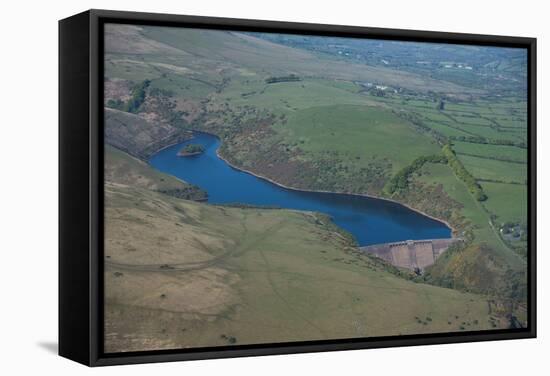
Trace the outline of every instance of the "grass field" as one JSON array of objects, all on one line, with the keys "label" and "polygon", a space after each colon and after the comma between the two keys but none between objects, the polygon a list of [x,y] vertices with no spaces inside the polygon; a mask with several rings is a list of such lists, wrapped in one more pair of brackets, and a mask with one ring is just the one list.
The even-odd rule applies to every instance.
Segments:
[{"label": "grass field", "polygon": [[301,81],[293,82],[285,82],[274,84],[266,84],[263,79],[251,79],[247,77],[246,80],[241,79],[233,80],[221,94],[219,100],[230,100],[233,106],[246,105],[277,111],[291,112],[312,107],[329,106],[336,103],[361,105],[374,103],[367,98],[357,95],[357,87],[349,82],[345,83],[338,81],[322,79],[310,79],[306,78]]},{"label": "grass field", "polygon": [[467,136],[471,136],[471,134],[467,132],[458,126],[450,124],[451,123],[447,121],[443,122],[437,122],[428,120],[423,122],[423,123],[430,128],[446,137],[454,137]]},{"label": "grass field", "polygon": [[[344,163],[349,166],[354,164],[366,166],[370,160],[380,158],[391,161],[393,174],[419,156],[439,153],[439,148],[434,140],[416,132],[403,120],[387,110],[378,107],[366,106],[336,105],[330,106],[312,107],[305,110],[299,111],[290,116],[287,124],[275,128],[283,137],[285,141],[299,147],[306,153],[305,157],[334,152],[344,155]],[[399,153],[394,152],[399,149]]]},{"label": "grass field", "polygon": [[[106,287],[105,291],[106,351],[120,351],[289,341],[306,339],[322,339],[486,329],[493,327],[487,297],[407,281],[387,273],[367,257],[355,252],[340,235],[313,213],[278,210],[243,209],[219,207],[171,198],[147,190],[109,183],[106,187]],[[498,327],[506,324],[497,318]]]},{"label": "grass field", "polygon": [[506,222],[511,222],[515,223],[524,221],[527,217],[527,190],[526,185],[506,184],[487,182],[482,182],[483,189],[486,191],[489,198],[484,204],[489,211],[497,215],[497,221],[501,223]]},{"label": "grass field", "polygon": [[332,79],[376,81],[383,80],[389,84],[405,86],[417,90],[425,91],[427,87],[435,91],[443,91],[457,93],[462,93],[468,90],[458,85],[406,72],[346,62],[327,56],[322,57],[307,51],[288,47],[248,35],[230,32],[222,33],[205,30],[189,30],[148,27],[143,29],[142,34],[146,38],[162,43],[185,53],[200,57],[201,61],[221,61],[226,68],[242,67],[262,73],[283,74],[294,72],[299,75],[311,77],[323,77]]},{"label": "grass field", "polygon": [[459,154],[465,154],[488,158],[495,158],[505,160],[527,163],[527,150],[519,148],[513,146],[499,145],[479,144],[455,141],[453,144],[453,149]]},{"label": "grass field", "polygon": [[526,165],[495,160],[464,155],[459,155],[459,158],[467,169],[477,178],[486,179],[524,184],[527,177],[527,172]]}]

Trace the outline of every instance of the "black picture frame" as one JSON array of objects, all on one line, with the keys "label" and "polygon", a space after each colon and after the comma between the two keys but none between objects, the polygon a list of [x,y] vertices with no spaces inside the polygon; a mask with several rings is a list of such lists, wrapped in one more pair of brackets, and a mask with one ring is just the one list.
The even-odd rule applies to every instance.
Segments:
[{"label": "black picture frame", "polygon": [[[59,355],[91,366],[280,354],[421,345],[528,338],[536,338],[536,59],[536,38],[434,32],[285,22],[97,10],[90,10],[59,21]],[[398,336],[355,339],[249,345],[107,354],[102,351],[103,337],[103,177],[103,26],[106,22],[203,28],[223,30],[271,32],[409,41],[526,48],[528,52],[528,230],[528,328],[516,329]]]}]

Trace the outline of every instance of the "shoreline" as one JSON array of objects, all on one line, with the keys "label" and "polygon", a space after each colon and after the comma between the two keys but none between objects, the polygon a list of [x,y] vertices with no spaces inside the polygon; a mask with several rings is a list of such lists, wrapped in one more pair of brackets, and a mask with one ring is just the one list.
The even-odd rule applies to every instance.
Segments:
[{"label": "shoreline", "polygon": [[183,142],[186,142],[193,139],[195,135],[191,135],[191,137],[183,139],[182,136],[184,135],[178,135],[176,139],[176,141],[171,140],[168,144],[158,148],[151,152],[147,154],[147,155],[144,159],[143,157],[144,162],[148,163],[152,156],[153,156],[163,150],[175,145],[179,144]]},{"label": "shoreline", "polygon": [[[216,150],[216,156],[222,160],[234,169],[251,175],[271,183],[285,189],[296,191],[316,193],[339,194],[382,200],[403,206],[404,207],[417,213],[443,224],[451,230],[451,238],[455,238],[455,236],[458,232],[450,223],[443,219],[441,219],[426,213],[409,205],[390,198],[380,197],[375,195],[355,193],[330,191],[307,189],[303,189],[285,185],[270,178],[246,169],[234,165],[223,156],[220,153],[220,149],[222,141],[216,134],[201,130],[190,130],[194,133],[203,133],[215,137],[220,143]],[[153,155],[167,148],[180,143],[188,141],[194,138],[194,136],[190,138],[190,139],[178,142],[172,143],[160,149],[156,152]]]},{"label": "shoreline", "polygon": [[[420,214],[433,220],[443,224],[451,230],[451,234],[452,236],[457,230],[446,221],[423,212],[422,211],[411,206],[393,199],[382,197],[366,194],[343,192],[330,191],[307,189],[298,188],[285,185],[272,179],[246,169],[235,166],[220,154],[219,147],[216,151],[216,155],[231,167],[239,171],[249,174],[283,188],[295,191],[316,193],[339,194],[383,200],[404,206],[408,209]],[[454,239],[454,236],[450,237]]]}]

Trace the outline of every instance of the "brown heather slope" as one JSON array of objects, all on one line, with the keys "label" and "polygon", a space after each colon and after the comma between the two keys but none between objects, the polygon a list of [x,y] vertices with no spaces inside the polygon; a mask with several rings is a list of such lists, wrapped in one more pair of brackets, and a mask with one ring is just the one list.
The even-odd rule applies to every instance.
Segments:
[{"label": "brown heather slope", "polygon": [[160,149],[168,145],[188,139],[192,136],[188,133],[168,123],[159,121],[152,121],[143,116],[108,108],[105,108],[105,141],[109,144],[115,147],[141,159],[145,159]]},{"label": "brown heather slope", "polygon": [[[451,288],[481,293],[494,296],[499,295],[506,300],[521,302],[527,300],[527,286],[526,271],[510,269],[505,260],[490,247],[485,244],[469,244],[465,246],[460,245],[451,247],[435,264],[427,268],[426,273],[422,278],[422,280]],[[512,310],[506,313],[512,313]]]}]

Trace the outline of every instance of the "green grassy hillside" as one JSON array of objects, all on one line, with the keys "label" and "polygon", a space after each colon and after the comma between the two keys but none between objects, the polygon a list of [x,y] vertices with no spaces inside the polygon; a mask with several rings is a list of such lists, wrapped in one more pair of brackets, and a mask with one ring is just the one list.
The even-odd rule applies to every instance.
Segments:
[{"label": "green grassy hillside", "polygon": [[[292,187],[340,192],[365,193],[380,195],[383,186],[393,174],[419,156],[436,154],[441,151],[436,142],[425,135],[417,133],[407,122],[384,108],[371,106],[345,105],[333,105],[331,106],[313,107],[293,112],[284,120],[269,118],[262,120],[268,125],[274,122],[270,127],[255,127],[253,122],[251,126],[212,125],[210,129],[225,136],[220,153],[232,163]],[[394,147],[400,151],[396,154]]]},{"label": "green grassy hillside", "polygon": [[105,181],[115,183],[136,187],[149,189],[153,191],[159,192],[180,198],[194,200],[204,200],[207,196],[206,192],[195,186],[169,175],[160,172],[152,168],[146,163],[119,150],[106,144],[105,148],[104,163],[105,167],[104,174]]},{"label": "green grassy hillside", "polygon": [[306,212],[219,207],[172,198],[146,190],[115,184],[106,184],[105,310],[106,328],[106,351],[128,351],[169,348],[290,341],[473,330],[506,327],[507,320],[497,313],[489,313],[491,305],[486,297],[408,281],[388,273],[369,258],[361,254],[321,216]]},{"label": "green grassy hillside", "polygon": [[[143,37],[153,41],[162,43],[191,55],[201,57],[201,61],[212,62],[223,62],[226,68],[239,69],[246,68],[261,74],[265,72],[274,75],[293,73],[300,75],[311,76],[335,79],[377,81],[381,81],[391,85],[405,86],[411,89],[425,91],[429,87],[432,91],[465,92],[466,89],[458,85],[442,81],[434,80],[424,76],[361,64],[350,64],[328,56],[320,55],[270,42],[253,36],[240,33],[182,29],[175,28],[143,27],[142,32]],[[187,68],[194,69],[190,63]]]}]

